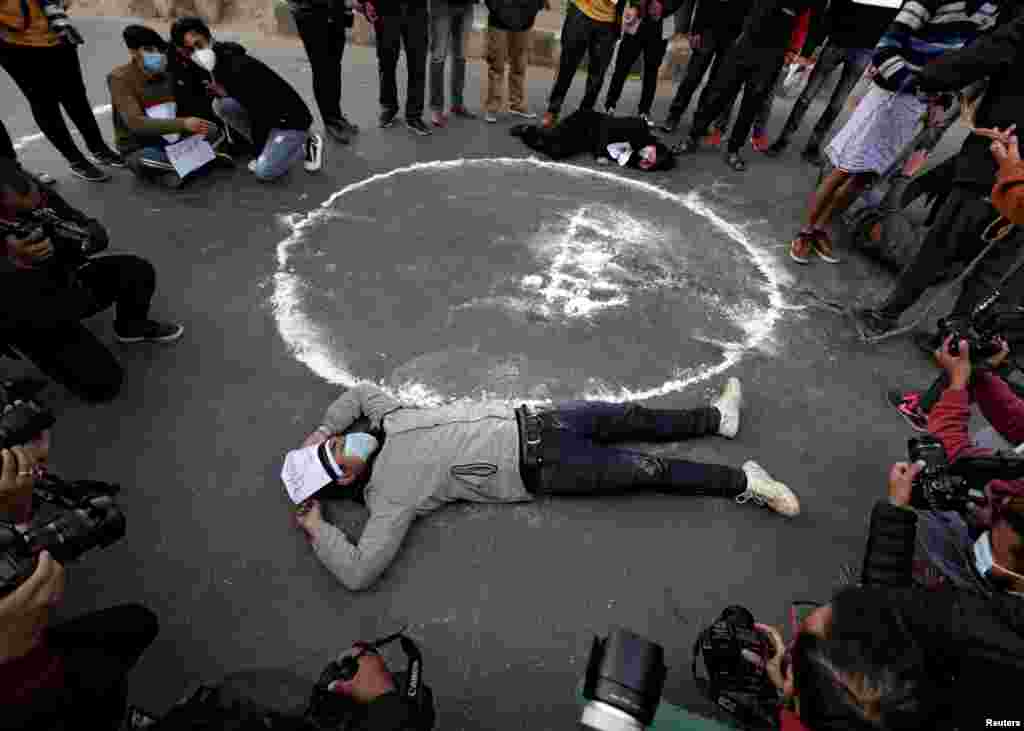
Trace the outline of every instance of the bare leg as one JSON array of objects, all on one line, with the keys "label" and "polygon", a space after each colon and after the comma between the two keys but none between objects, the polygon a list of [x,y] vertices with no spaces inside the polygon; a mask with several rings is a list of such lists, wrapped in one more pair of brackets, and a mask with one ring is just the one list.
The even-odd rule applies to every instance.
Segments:
[{"label": "bare leg", "polygon": [[850,175],[844,171],[836,169],[831,172],[822,182],[815,194],[807,219],[808,226],[820,225],[823,214],[832,207],[833,198],[849,179]]},{"label": "bare leg", "polygon": [[822,207],[814,224],[818,227],[824,227],[831,223],[835,216],[842,214],[869,184],[875,174],[869,173],[846,174],[846,180],[831,194],[829,205]]}]

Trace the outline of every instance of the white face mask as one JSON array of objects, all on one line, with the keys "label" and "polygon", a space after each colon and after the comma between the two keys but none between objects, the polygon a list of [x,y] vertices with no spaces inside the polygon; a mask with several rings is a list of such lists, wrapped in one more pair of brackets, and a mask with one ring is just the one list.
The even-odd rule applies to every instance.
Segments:
[{"label": "white face mask", "polygon": [[194,50],[191,58],[195,64],[212,73],[216,64],[216,54],[212,49],[208,48]]}]

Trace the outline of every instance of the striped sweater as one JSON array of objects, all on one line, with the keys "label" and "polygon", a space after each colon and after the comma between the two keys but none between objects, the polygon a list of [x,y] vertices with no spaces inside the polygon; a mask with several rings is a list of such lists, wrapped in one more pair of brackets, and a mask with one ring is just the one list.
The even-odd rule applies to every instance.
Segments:
[{"label": "striped sweater", "polygon": [[960,49],[994,26],[1000,9],[990,0],[955,1],[943,0],[905,0],[898,14],[876,47],[873,62],[878,71],[874,81],[886,90],[910,92],[914,90],[916,76],[923,66],[944,53]]}]

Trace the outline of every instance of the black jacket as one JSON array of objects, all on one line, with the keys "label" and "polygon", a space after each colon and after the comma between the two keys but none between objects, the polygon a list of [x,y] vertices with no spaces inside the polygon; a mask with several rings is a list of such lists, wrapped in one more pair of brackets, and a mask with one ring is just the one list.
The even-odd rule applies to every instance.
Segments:
[{"label": "black jacket", "polygon": [[229,96],[237,100],[248,112],[252,124],[253,142],[259,148],[263,147],[272,129],[296,130],[307,131],[313,123],[313,117],[304,100],[292,86],[264,63],[247,54],[245,48],[234,42],[218,42],[213,46],[217,59],[213,74],[214,79],[222,85]]},{"label": "black jacket", "polygon": [[717,39],[733,39],[738,36],[742,29],[745,20],[753,5],[754,0],[697,0],[689,30],[690,33],[701,35],[709,33]]},{"label": "black jacket", "polygon": [[415,709],[407,700],[397,693],[390,693],[376,699],[366,707],[365,716],[358,727],[358,731],[417,731],[421,728],[417,721]]},{"label": "black jacket", "polygon": [[882,501],[873,508],[861,582],[871,590],[885,592],[885,601],[898,609],[907,626],[926,651],[938,677],[948,674],[954,678],[950,693],[957,719],[963,729],[986,728],[985,719],[1021,719],[1019,694],[1024,682],[1024,598],[1002,593],[986,596],[948,585],[930,592],[913,586],[912,571],[918,518],[914,512]]},{"label": "black jacket", "polygon": [[519,32],[528,30],[532,28],[537,15],[544,7],[544,0],[484,0],[489,12],[489,24],[496,29]]},{"label": "black jacket", "polygon": [[[59,327],[68,323],[76,322],[96,311],[96,302],[92,293],[80,284],[75,272],[89,260],[78,252],[78,246],[70,241],[62,241],[58,236],[50,235],[56,253],[40,266],[32,269],[17,269],[7,260],[0,262],[0,331],[15,331],[29,328],[37,332]],[[60,195],[53,191],[47,191],[47,207],[63,220],[92,232],[94,250],[106,248],[108,240],[106,231],[100,223],[70,206]]]},{"label": "black jacket", "polygon": [[773,51],[787,49],[797,20],[807,9],[811,10],[812,17],[824,7],[824,0],[755,0],[744,21],[740,38],[737,42],[737,46],[750,51]]},{"label": "black jacket", "polygon": [[181,56],[175,48],[168,48],[168,72],[174,81],[174,91],[178,117],[196,117],[210,121],[216,121],[212,108],[212,98],[204,84],[210,80],[209,74],[189,59]]},{"label": "black jacket", "polygon": [[874,49],[881,37],[890,26],[898,11],[895,9],[855,2],[851,0],[832,0],[826,16],[827,33],[831,44],[848,49],[858,48],[867,49]]},{"label": "black jacket", "polygon": [[[924,67],[919,76],[919,89],[929,92],[956,91],[987,77],[989,82],[988,88],[976,112],[975,125],[980,128],[1006,128],[1013,124],[1024,127],[1024,16],[1018,13],[1017,17],[1002,24],[989,34],[980,38],[968,47],[942,56]],[[990,140],[971,134],[965,141],[957,158],[954,180],[958,183],[990,186],[994,184],[997,167],[990,151]]]}]

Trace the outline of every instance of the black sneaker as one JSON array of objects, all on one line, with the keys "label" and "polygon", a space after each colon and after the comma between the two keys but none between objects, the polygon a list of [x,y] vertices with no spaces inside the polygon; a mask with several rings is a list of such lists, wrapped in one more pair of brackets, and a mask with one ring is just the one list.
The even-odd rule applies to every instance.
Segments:
[{"label": "black sneaker", "polygon": [[134,731],[138,729],[144,729],[154,726],[159,722],[159,718],[154,715],[135,706],[127,706],[125,715],[121,727],[123,731]]},{"label": "black sneaker", "polygon": [[119,327],[116,322],[114,328],[116,339],[122,343],[129,344],[146,342],[163,343],[175,341],[180,338],[185,328],[179,324],[148,320],[143,322]]},{"label": "black sneaker", "polygon": [[663,132],[669,134],[675,133],[678,129],[682,118],[670,116],[658,127]]},{"label": "black sneaker", "polygon": [[865,334],[869,336],[879,336],[896,329],[898,322],[897,318],[892,318],[881,313],[880,311],[869,308],[862,308],[854,310],[855,318]]},{"label": "black sneaker", "polygon": [[904,392],[896,389],[887,392],[887,401],[905,420],[915,431],[922,433],[928,433],[928,416],[922,409],[920,403],[920,393],[913,391]]},{"label": "black sneaker", "polygon": [[89,161],[72,164],[70,167],[72,174],[84,180],[91,182],[104,182],[110,180],[110,175],[97,167]]},{"label": "black sneaker", "polygon": [[764,152],[765,155],[771,158],[776,158],[782,155],[788,147],[788,141],[783,138],[779,138],[767,148]]},{"label": "black sneaker", "polygon": [[398,109],[385,109],[381,111],[379,118],[379,126],[382,128],[389,128],[393,126],[398,115]]},{"label": "black sneaker", "polygon": [[801,154],[801,157],[804,162],[817,166],[821,166],[822,162],[820,147],[817,145],[809,143],[804,149]]},{"label": "black sneaker", "polygon": [[324,127],[327,134],[338,143],[346,145],[351,143],[351,138],[348,128],[338,120],[332,120],[325,123]]},{"label": "black sneaker", "polygon": [[692,137],[687,137],[671,148],[671,150],[674,154],[681,155],[686,155],[695,153],[697,151],[699,144],[697,140]]},{"label": "black sneaker", "polygon": [[118,168],[124,168],[126,164],[122,156],[110,149],[97,153],[91,152],[86,156],[90,161],[96,165],[100,165]]},{"label": "black sneaker", "polygon": [[345,128],[350,136],[355,136],[360,132],[360,128],[356,124],[352,122],[343,114],[338,118],[337,123]]},{"label": "black sneaker", "polygon": [[419,136],[431,136],[432,132],[426,125],[421,118],[406,119],[406,125],[410,131]]}]

